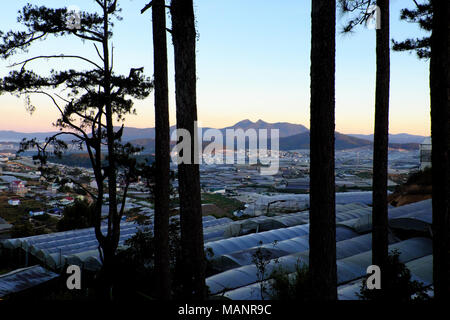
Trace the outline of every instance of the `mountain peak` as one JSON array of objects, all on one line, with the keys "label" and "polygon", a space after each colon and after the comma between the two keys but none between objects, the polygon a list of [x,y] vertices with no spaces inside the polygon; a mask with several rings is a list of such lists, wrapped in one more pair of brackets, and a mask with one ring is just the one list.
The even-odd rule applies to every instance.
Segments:
[{"label": "mountain peak", "polygon": [[236,123],[235,126],[238,125],[244,125],[253,124],[253,122],[251,120],[247,119],[243,120],[242,120]]}]

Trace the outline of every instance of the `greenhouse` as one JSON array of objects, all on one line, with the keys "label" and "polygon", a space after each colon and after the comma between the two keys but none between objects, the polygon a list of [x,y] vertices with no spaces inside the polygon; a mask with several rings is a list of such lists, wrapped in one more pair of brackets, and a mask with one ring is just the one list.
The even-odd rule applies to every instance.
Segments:
[{"label": "greenhouse", "polygon": [[54,279],[58,277],[59,275],[44,268],[40,266],[37,265],[29,267],[15,270],[6,274],[0,275],[0,298],[5,296],[23,291],[37,286]]},{"label": "greenhouse", "polygon": [[[213,295],[224,291],[246,286],[258,281],[258,273],[256,265],[252,264],[229,270],[212,276],[207,279],[207,284]],[[306,249],[305,251],[292,254],[273,259],[267,264],[265,276],[268,277],[274,271],[280,268],[287,273],[295,272],[296,269],[300,262],[303,263],[307,263],[308,259],[308,252]],[[337,257],[342,259],[350,256],[371,250],[371,235],[369,234],[337,242]],[[245,277],[241,277],[241,274],[245,274]]]},{"label": "greenhouse", "polygon": [[[307,234],[302,236],[291,238],[285,240],[279,241],[276,240],[270,243],[255,246],[238,251],[236,251],[218,256],[214,255],[211,260],[211,264],[213,269],[218,272],[221,272],[242,266],[253,264],[254,256],[259,249],[268,259],[273,259],[308,250],[309,248],[309,236]],[[340,241],[356,237],[359,235],[352,230],[345,227],[337,227],[336,232],[336,240]]]},{"label": "greenhouse", "polygon": [[297,213],[293,213],[270,217],[264,216],[260,216],[238,221],[226,222],[210,227],[204,229],[204,238],[205,242],[215,241],[244,235],[257,232],[262,232],[276,229],[280,229],[303,224],[308,222],[308,212],[299,212]]},{"label": "greenhouse", "polygon": [[[432,285],[433,281],[432,277],[433,261],[432,255],[429,255],[413,260],[404,264],[410,270],[412,279],[421,282],[426,288]],[[348,284],[344,285],[338,287],[338,300],[359,300],[358,294],[360,291],[362,280],[358,279]]]},{"label": "greenhouse", "polygon": [[[92,252],[91,256],[98,259],[98,242],[96,238],[94,228],[88,228],[86,229],[74,230],[63,232],[35,236],[24,238],[12,239],[8,239],[1,242],[2,247],[8,249],[13,249],[20,248],[25,252],[26,262],[30,254],[45,266],[53,270],[57,270],[63,267],[67,264],[67,258],[72,255],[87,252]],[[123,245],[125,241],[133,236],[137,232],[138,227],[135,223],[129,222],[121,223],[119,246]],[[107,230],[107,226],[103,225],[101,229],[104,234]],[[84,260],[79,260],[77,264],[83,267]]]},{"label": "greenhouse", "polygon": [[[269,262],[265,278],[273,271],[281,268],[284,272],[294,273],[299,263],[307,264],[309,245],[309,211],[302,211],[269,216],[259,216],[244,220],[236,221],[226,217],[217,219],[211,216],[203,217],[205,250],[213,268],[218,273],[208,278],[207,283],[213,294],[223,293],[227,297],[238,300],[242,297],[261,299],[248,293],[259,287],[257,271],[254,261],[255,253],[260,252]],[[371,208],[362,199],[371,193],[357,193],[349,196],[361,201],[356,203],[336,203],[336,226],[338,279],[341,286],[339,290],[342,297],[351,293],[353,283],[364,275],[371,260]],[[75,264],[87,270],[95,271],[102,268],[94,228],[83,229],[0,241],[0,248],[12,250],[17,249],[24,253],[26,265],[35,261],[52,270],[59,270],[67,264]],[[394,236],[390,236],[390,249],[397,248],[401,253],[400,259],[407,263],[414,275],[424,283],[431,284],[429,264],[431,258],[427,258],[431,253],[431,241],[427,238],[419,238],[416,233],[413,238],[400,242]],[[431,199],[399,207],[389,207],[389,224],[394,233],[399,230],[420,231],[425,235],[429,234],[432,216],[431,211]],[[123,222],[121,225],[119,246],[123,247],[127,239],[131,238],[141,227],[133,222]],[[108,226],[103,223],[101,230],[105,234]]]},{"label": "greenhouse", "polygon": [[[205,247],[211,249],[216,257],[229,253],[246,249],[264,244],[269,244],[275,241],[281,241],[302,236],[309,233],[309,224],[306,223],[291,227],[282,227],[278,224],[285,222],[285,219],[300,217],[300,220],[307,222],[310,220],[304,217],[310,212],[301,212],[297,213],[287,214],[271,217],[262,216],[245,220],[225,226],[218,227],[212,231],[205,229]],[[361,204],[350,204],[345,205],[337,205],[336,219],[337,223],[357,217],[362,217],[371,214],[371,208]],[[241,234],[249,233],[251,231],[258,232],[239,236]],[[273,230],[265,231],[271,225]]]},{"label": "greenhouse", "polygon": [[242,250],[263,244],[273,243],[275,241],[280,241],[308,234],[309,232],[309,225],[305,224],[288,228],[284,228],[263,232],[250,234],[242,236],[205,243],[205,249],[210,248],[213,252],[215,257],[228,253]]},{"label": "greenhouse", "polygon": [[[426,232],[431,224],[432,218],[432,214],[431,199],[419,202],[410,204],[399,207],[390,207],[388,212],[389,216],[389,224],[391,228],[400,229],[408,229]],[[338,225],[344,225],[360,233],[370,232],[372,228],[372,224],[371,209],[370,209],[369,213],[363,215],[358,218],[351,219],[346,221],[339,222]]]},{"label": "greenhouse", "polygon": [[[223,292],[224,297],[234,300],[261,300],[261,284],[253,280],[257,279],[256,270],[247,269],[246,272],[247,281],[238,281],[234,282],[226,277],[212,279],[216,281],[210,281],[213,289],[218,293]],[[426,238],[414,238],[389,245],[389,250],[398,249],[400,253],[400,261],[407,264],[415,260],[419,260],[415,270],[425,272],[426,265],[427,261],[426,257],[432,253],[432,249],[431,240]],[[370,249],[368,251],[349,257],[341,259],[337,261],[338,284],[343,284],[352,280],[357,280],[365,275],[367,266],[371,264],[371,252]],[[264,282],[265,291],[264,298],[269,299],[273,293],[271,290],[270,280]],[[287,260],[286,263],[280,262],[284,270],[294,272],[296,267],[292,265],[292,260]],[[300,255],[303,263],[307,264],[307,253]],[[243,284],[252,280],[252,284]],[[252,271],[256,273],[252,278],[251,274]],[[233,287],[237,289],[229,290]],[[422,260],[418,259],[425,258]]]}]

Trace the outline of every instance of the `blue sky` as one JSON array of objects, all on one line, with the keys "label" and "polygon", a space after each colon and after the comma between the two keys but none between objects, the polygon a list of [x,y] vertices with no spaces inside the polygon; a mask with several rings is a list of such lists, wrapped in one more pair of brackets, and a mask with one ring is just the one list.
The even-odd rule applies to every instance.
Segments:
[{"label": "blue sky", "polygon": [[[310,11],[310,0],[286,0],[280,1],[258,0],[194,0],[199,39],[197,45],[198,83],[198,113],[202,126],[224,127],[246,118],[271,122],[285,121],[309,126]],[[346,19],[338,14],[337,21],[336,78],[336,130],[345,133],[369,133],[373,131],[375,80],[375,31],[361,27],[353,34],[343,35],[339,32]],[[405,132],[428,135],[430,130],[429,106],[428,61],[419,61],[415,54],[391,52],[391,93],[390,132],[395,133]],[[151,13],[140,15],[140,10],[148,0],[121,0],[123,22],[117,22],[113,39],[116,71],[127,74],[130,67],[144,67],[147,75],[152,76]],[[0,118],[0,130],[41,131],[53,130],[51,124],[57,115],[48,100],[37,96],[33,101],[38,110],[31,116],[25,111],[23,100],[6,95],[0,97],[0,109],[9,116]],[[84,10],[93,10],[96,6],[93,0],[47,0],[21,1],[15,0],[3,5],[0,14],[0,30],[5,31],[18,28],[16,21],[17,12],[26,2],[53,7],[75,5]],[[93,46],[73,38],[56,38],[36,45],[28,54],[83,54],[96,59]],[[400,8],[413,5],[411,0],[391,0],[391,37],[399,40],[424,34],[416,26],[399,20]],[[128,116],[127,126],[148,127],[154,126],[153,97],[136,103],[138,116]],[[83,63],[42,61],[32,65],[37,72],[45,72],[51,68],[86,67]],[[171,98],[171,122],[175,124],[175,108],[172,46],[169,50],[169,63]],[[9,71],[7,64],[27,56],[15,56],[11,61],[0,61],[0,75],[4,75]]]}]

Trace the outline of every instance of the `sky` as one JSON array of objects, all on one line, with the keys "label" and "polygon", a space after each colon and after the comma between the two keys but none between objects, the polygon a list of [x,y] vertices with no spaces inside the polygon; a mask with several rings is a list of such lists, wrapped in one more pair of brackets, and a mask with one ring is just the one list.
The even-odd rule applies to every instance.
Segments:
[{"label": "sky", "polygon": [[[259,0],[194,0],[198,36],[197,49],[197,92],[199,125],[220,128],[229,126],[243,119],[298,123],[309,127],[311,12],[310,0],[285,0],[281,1]],[[373,132],[375,91],[375,31],[361,26],[353,34],[341,34],[342,27],[348,18],[337,13],[336,56],[336,130],[342,133],[369,134]],[[415,53],[404,53],[391,52],[390,133],[430,134],[429,71],[429,61],[418,59]],[[149,0],[119,0],[123,19],[115,24],[113,40],[115,72],[127,75],[131,67],[143,67],[147,76],[153,76],[151,17],[151,11],[141,15],[140,10]],[[0,97],[0,130],[10,130],[28,132],[56,130],[52,125],[58,115],[48,98],[32,95],[32,102],[37,110],[31,115],[25,109],[24,99],[5,94]],[[17,55],[6,61],[0,61],[0,77],[6,76],[10,70],[10,64],[34,55],[64,54],[82,54],[87,57],[98,60],[93,46],[74,37],[60,38],[50,38],[34,45],[27,54]],[[17,11],[27,3],[51,7],[76,6],[82,10],[91,11],[97,7],[94,0],[14,0],[3,4],[0,13],[0,30],[4,32],[22,28],[16,23]],[[413,6],[412,0],[391,0],[391,38],[398,40],[425,35],[417,26],[400,20],[400,9]],[[144,128],[154,127],[154,101],[152,95],[143,101],[136,101],[137,116],[126,116],[126,126]],[[52,69],[87,68],[86,63],[68,60],[64,62],[42,60],[29,65],[36,72],[45,73]],[[171,124],[176,124],[173,55],[173,47],[168,33],[170,109]]]}]

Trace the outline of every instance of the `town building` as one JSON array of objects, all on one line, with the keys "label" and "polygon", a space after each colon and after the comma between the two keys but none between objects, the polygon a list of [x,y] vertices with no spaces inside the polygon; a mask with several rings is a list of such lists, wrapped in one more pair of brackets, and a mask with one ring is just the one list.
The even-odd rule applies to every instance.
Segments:
[{"label": "town building", "polygon": [[10,183],[10,191],[13,193],[20,194],[24,194],[28,191],[26,186],[24,182],[19,180],[15,180]]},{"label": "town building", "polygon": [[432,142],[431,137],[427,137],[420,145],[420,169],[423,170],[428,167],[431,167],[431,160]]}]

